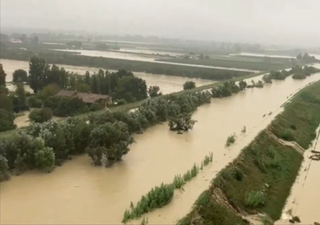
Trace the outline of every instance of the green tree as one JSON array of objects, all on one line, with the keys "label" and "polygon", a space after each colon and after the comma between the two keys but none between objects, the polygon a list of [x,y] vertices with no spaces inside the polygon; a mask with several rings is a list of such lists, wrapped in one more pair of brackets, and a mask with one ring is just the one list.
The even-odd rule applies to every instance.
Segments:
[{"label": "green tree", "polygon": [[60,89],[58,85],[56,84],[51,84],[46,86],[42,89],[42,90],[38,92],[37,97],[43,101],[44,101],[50,97],[56,95],[59,91]]},{"label": "green tree", "polygon": [[6,73],[4,71],[3,66],[0,62],[0,86],[6,86]]},{"label": "green tree", "polygon": [[27,82],[28,80],[28,76],[26,71],[22,69],[17,69],[19,70],[15,70],[13,74],[13,78],[12,82],[14,83],[21,82]]},{"label": "green tree", "polygon": [[122,156],[128,153],[130,149],[129,150],[129,145],[133,143],[133,138],[128,131],[128,127],[125,123],[121,122],[115,122],[113,123],[106,123],[102,125],[96,126],[92,131],[89,138],[89,146],[86,151],[88,152],[93,161],[95,165],[110,165],[115,162],[121,160]]},{"label": "green tree", "polygon": [[178,115],[170,118],[168,123],[170,130],[175,131],[181,132],[183,131],[187,131],[193,128],[193,125],[197,122],[191,118],[191,113],[182,113]]},{"label": "green tree", "polygon": [[196,87],[195,82],[191,81],[188,81],[184,83],[183,88],[185,90],[192,89]]},{"label": "green tree", "polygon": [[91,90],[92,92],[97,94],[99,93],[99,89],[98,80],[96,75],[93,75],[91,78]]},{"label": "green tree", "polygon": [[6,93],[2,93],[1,95],[0,93],[0,109],[3,109],[9,112],[12,112],[13,110],[13,105],[12,98],[7,95]]},{"label": "green tree", "polygon": [[17,88],[15,92],[17,96],[18,102],[18,106],[20,110],[18,111],[22,110],[26,110],[28,107],[27,108],[26,95],[24,85],[20,83],[18,83],[17,86]]},{"label": "green tree", "polygon": [[160,90],[159,86],[150,86],[148,90],[148,93],[151,98],[162,95],[161,91]]},{"label": "green tree", "polygon": [[247,82],[243,80],[242,79],[239,83],[239,86],[240,90],[243,90],[247,88]]},{"label": "green tree", "polygon": [[9,130],[14,129],[16,127],[14,123],[14,116],[12,112],[7,111],[3,109],[0,109],[0,132]]},{"label": "green tree", "polygon": [[116,95],[117,100],[118,99],[124,99],[128,102],[133,102],[148,98],[147,97],[147,86],[145,80],[132,76],[123,76],[123,77],[119,79],[118,84]]},{"label": "green tree", "polygon": [[32,89],[33,89],[34,93],[38,93],[38,91],[42,89],[44,85],[45,81],[45,73],[47,66],[46,61],[42,58],[40,58],[36,56],[35,56],[31,58],[29,64],[29,84]]},{"label": "green tree", "polygon": [[30,120],[37,123],[42,123],[47,121],[51,119],[53,114],[51,109],[45,107],[40,109],[35,109],[30,112],[29,117]]},{"label": "green tree", "polygon": [[86,71],[85,76],[85,84],[90,85],[91,83],[91,81],[90,83],[91,79],[89,71]]}]

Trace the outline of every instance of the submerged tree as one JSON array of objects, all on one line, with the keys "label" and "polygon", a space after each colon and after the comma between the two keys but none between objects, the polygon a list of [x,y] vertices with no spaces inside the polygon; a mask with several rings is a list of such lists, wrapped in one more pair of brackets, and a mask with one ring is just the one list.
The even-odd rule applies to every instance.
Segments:
[{"label": "submerged tree", "polygon": [[191,117],[192,116],[191,113],[182,113],[175,116],[174,116],[169,119],[169,123],[168,123],[170,130],[174,131],[178,131],[180,133],[184,131],[187,131],[193,128],[194,124],[198,121],[193,120]]},{"label": "submerged tree", "polygon": [[188,81],[184,83],[183,88],[185,90],[192,89],[196,87],[196,86],[195,82],[191,81]]},{"label": "submerged tree", "polygon": [[95,127],[92,131],[89,137],[89,146],[86,150],[93,161],[95,165],[103,165],[108,166],[117,161],[120,161],[123,155],[127,154],[129,151],[129,145],[133,143],[134,139],[130,134],[128,130],[128,126],[124,123],[119,121],[112,123],[106,123],[102,125]]},{"label": "submerged tree", "polygon": [[148,90],[148,93],[151,98],[162,95],[161,91],[160,90],[159,86],[150,86]]}]

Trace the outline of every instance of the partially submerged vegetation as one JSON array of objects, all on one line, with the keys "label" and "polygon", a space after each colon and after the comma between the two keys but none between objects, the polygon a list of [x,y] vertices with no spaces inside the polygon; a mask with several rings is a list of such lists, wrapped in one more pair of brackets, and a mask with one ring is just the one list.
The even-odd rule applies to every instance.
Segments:
[{"label": "partially submerged vegetation", "polygon": [[[276,117],[267,130],[261,132],[241,153],[236,159],[220,172],[212,182],[212,186],[199,197],[190,213],[177,223],[181,225],[194,224],[249,224],[249,222],[243,219],[247,215],[261,213],[268,216],[274,221],[279,219],[289,193],[298,173],[304,156],[292,147],[283,145],[276,139],[269,134],[269,129],[277,135],[276,130],[281,132],[287,129],[291,129],[293,134],[294,140],[306,149],[315,137],[315,131],[320,123],[320,103],[320,82],[317,82],[298,93],[291,102],[287,104],[283,113]],[[267,222],[265,218],[262,222]]]},{"label": "partially submerged vegetation", "polygon": [[312,74],[320,72],[320,69],[318,69],[312,66],[300,66],[296,65],[289,70],[275,71],[271,71],[269,74],[265,75],[264,75],[263,79],[265,83],[272,83],[272,80],[283,80],[288,77],[288,76],[293,75],[292,78],[295,79],[304,79],[308,76],[312,75]]},{"label": "partially submerged vegetation", "polygon": [[[26,170],[38,168],[35,159],[37,152],[39,148],[32,144],[27,148],[23,148],[26,139],[31,140],[37,138],[44,142],[44,146],[40,150],[45,149],[46,154],[54,154],[53,159],[50,155],[50,164],[48,161],[46,171],[51,171],[55,165],[59,165],[73,155],[87,152],[95,165],[109,166],[118,161],[130,151],[129,146],[133,141],[132,134],[142,132],[149,127],[168,120],[170,118],[179,117],[183,112],[191,113],[197,109],[197,107],[203,104],[210,103],[211,95],[209,92],[198,92],[196,93],[189,93],[179,96],[167,96],[162,98],[150,100],[144,103],[134,112],[119,111],[113,112],[105,112],[101,114],[93,114],[86,118],[81,119],[77,118],[69,118],[59,122],[49,121],[41,124],[37,123],[32,125],[25,129],[19,130],[10,138],[0,142],[0,153],[3,157],[4,165],[7,161],[8,167],[4,166],[1,172],[6,174],[18,170],[22,172]],[[49,160],[47,155],[42,155],[44,160]],[[20,166],[21,162],[24,166]],[[43,164],[40,169],[43,169]],[[50,151],[46,148],[50,148]]]},{"label": "partially submerged vegetation", "polygon": [[236,135],[234,134],[232,135],[231,135],[227,138],[226,145],[228,147],[233,144],[235,143],[236,139]]},{"label": "partially submerged vegetation", "polygon": [[176,175],[172,183],[168,184],[161,184],[161,185],[151,189],[146,195],[142,196],[139,202],[135,205],[131,202],[130,210],[125,210],[124,215],[122,222],[125,223],[131,220],[140,218],[144,214],[152,211],[157,208],[160,208],[170,203],[174,195],[174,189],[181,189],[187,182],[196,177],[200,170],[201,170],[210,163],[211,163],[213,159],[213,155],[211,152],[209,155],[205,156],[204,160],[201,162],[201,166],[194,164],[192,168],[183,175]]}]

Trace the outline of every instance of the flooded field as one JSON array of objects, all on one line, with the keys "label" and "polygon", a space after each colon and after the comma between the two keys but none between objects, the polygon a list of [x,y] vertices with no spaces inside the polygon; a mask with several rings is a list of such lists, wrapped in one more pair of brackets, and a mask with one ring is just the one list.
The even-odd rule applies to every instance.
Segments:
[{"label": "flooded field", "polygon": [[296,57],[290,56],[279,55],[265,54],[259,54],[255,53],[241,52],[243,53],[235,54],[231,54],[229,55],[238,56],[246,56],[261,57],[265,57],[280,58],[294,59]]},{"label": "flooded field", "polygon": [[[209,152],[213,152],[213,163],[207,167],[193,180],[184,186],[184,192],[176,192],[174,199],[169,205],[146,215],[149,219],[149,224],[172,224],[189,212],[194,202],[202,191],[208,187],[211,179],[240,153],[241,149],[249,143],[261,130],[265,128],[276,115],[281,112],[280,106],[291,96],[309,83],[320,79],[320,74],[315,74],[304,80],[293,80],[290,76],[284,81],[277,81],[260,89],[250,89],[228,98],[220,99],[213,99],[211,104],[200,107],[195,113],[193,117],[197,122],[193,130],[183,135],[170,132],[166,123],[152,127],[141,135],[135,135],[136,142],[131,147],[131,151],[124,157],[122,162],[116,164],[111,168],[92,167],[89,157],[85,155],[76,158],[55,169],[52,173],[48,174],[32,171],[2,183],[0,191],[1,197],[1,224],[120,224],[125,210],[130,206],[130,202],[136,203],[142,195],[146,193],[153,187],[159,185],[163,182],[171,182],[176,174],[182,174],[191,168],[193,164],[201,161]],[[236,144],[229,148],[225,148],[226,138],[234,132],[237,136]],[[242,136],[241,131],[244,125],[247,129],[247,133]],[[264,114],[268,114],[272,112],[269,116],[263,117]]]},{"label": "flooded field", "polygon": [[[195,82],[197,86],[200,86],[212,83],[215,81],[201,79],[172,76],[158,75],[146,73],[138,73],[140,72],[134,73],[135,76],[145,80],[148,86],[152,86],[155,85],[159,86],[163,94],[166,94],[183,90],[183,85],[186,81],[190,81],[190,80]],[[0,59],[0,63],[2,64],[5,71],[7,75],[6,78],[8,82],[12,80],[12,76],[13,72],[17,69],[23,69],[27,71],[29,70],[29,63],[26,61],[11,60],[5,59]],[[63,67],[67,71],[77,73],[83,76],[87,70],[92,74],[95,72],[98,72],[99,68],[89,67],[85,67],[65,65],[58,65],[59,67]],[[8,85],[9,90],[15,90],[15,85]],[[26,87],[26,91],[33,91],[28,87]],[[108,71],[113,72],[113,69]]]},{"label": "flooded field", "polygon": [[164,51],[156,51],[147,49],[139,48],[140,49],[134,48],[120,48],[120,52],[136,53],[145,54],[155,55],[178,56],[182,54],[180,53]]},{"label": "flooded field", "polygon": [[100,57],[109,58],[122,59],[136,61],[150,62],[162,64],[177,65],[181,65],[191,67],[207,68],[216,69],[230,70],[237,71],[254,72],[256,73],[260,71],[253,70],[236,68],[224,67],[212,66],[196,64],[176,63],[177,62],[156,61],[158,59],[164,58],[160,56],[150,55],[141,55],[123,52],[122,53],[118,52],[101,51],[85,50],[73,50],[57,49],[53,49],[57,51],[73,52],[77,53],[81,55],[93,57]]}]

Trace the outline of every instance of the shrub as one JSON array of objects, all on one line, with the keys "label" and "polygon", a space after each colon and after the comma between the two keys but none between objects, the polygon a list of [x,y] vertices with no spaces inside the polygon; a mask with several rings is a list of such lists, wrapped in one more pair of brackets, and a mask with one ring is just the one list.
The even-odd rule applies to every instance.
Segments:
[{"label": "shrub", "polygon": [[179,189],[183,187],[182,186],[187,182],[183,179],[185,178],[180,175],[176,175],[174,178],[173,183],[173,185],[175,189]]},{"label": "shrub", "polygon": [[103,109],[103,108],[100,104],[96,103],[92,103],[94,104],[91,104],[90,109],[89,107],[90,111],[97,111]]},{"label": "shrub", "polygon": [[255,208],[266,205],[265,204],[266,200],[265,192],[264,194],[262,191],[252,191],[247,193],[246,192],[245,199],[245,206],[251,208]]},{"label": "shrub", "polygon": [[174,192],[174,187],[172,184],[168,185],[162,183],[161,185],[151,189],[146,195],[147,196],[142,196],[142,197],[136,206],[132,206],[130,210],[126,210],[124,214],[124,217],[122,221],[124,223],[132,219],[138,218],[143,214],[151,211],[157,208],[161,208],[163,206],[167,204],[172,200]]},{"label": "shrub", "polygon": [[15,118],[13,113],[5,110],[4,109],[0,109],[0,132],[15,129],[16,127],[15,123],[14,125],[14,120]]},{"label": "shrub", "polygon": [[196,87],[196,86],[195,82],[191,81],[188,81],[184,83],[183,88],[185,90],[192,89]]},{"label": "shrub", "polygon": [[30,112],[29,117],[30,120],[37,123],[42,123],[47,121],[51,119],[53,114],[51,109],[49,108],[42,108],[40,109],[34,109],[34,110]]},{"label": "shrub", "polygon": [[239,181],[242,181],[243,177],[243,172],[241,170],[237,169],[235,169],[233,174],[235,179]]},{"label": "shrub", "polygon": [[228,147],[234,143],[235,143],[236,139],[235,140],[235,135],[232,135],[228,137],[226,142],[226,146]]},{"label": "shrub", "polygon": [[279,134],[279,138],[283,139],[287,141],[293,141],[295,140],[294,135],[292,130],[288,129],[284,129],[280,131]]},{"label": "shrub", "polygon": [[52,148],[48,147],[45,147],[45,145],[43,139],[37,138],[35,142],[35,164],[37,168],[44,171],[45,172],[50,172],[54,169],[55,163],[55,155]]},{"label": "shrub", "polygon": [[7,160],[4,156],[0,155],[0,182],[6,180],[8,180],[10,177],[9,169],[8,165]]},{"label": "shrub", "polygon": [[31,96],[30,98],[29,96],[28,102],[28,106],[32,108],[41,108],[43,104],[43,101],[37,97],[35,96]]}]

